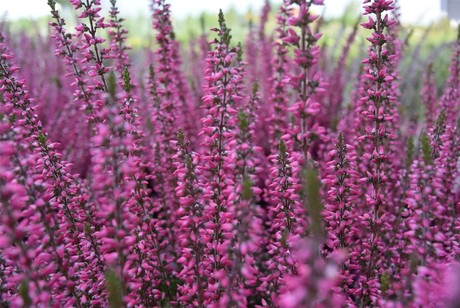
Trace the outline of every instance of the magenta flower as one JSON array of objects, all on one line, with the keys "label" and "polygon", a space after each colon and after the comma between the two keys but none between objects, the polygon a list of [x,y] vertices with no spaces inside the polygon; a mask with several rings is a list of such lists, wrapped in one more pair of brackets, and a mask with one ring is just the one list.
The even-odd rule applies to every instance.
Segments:
[{"label": "magenta flower", "polygon": [[[365,20],[357,22],[351,32],[314,14],[327,0],[284,0],[276,15],[277,27],[272,33],[271,4],[266,0],[258,19],[250,17],[248,32],[232,31],[220,11],[216,28],[206,31],[207,18],[200,18],[201,33],[184,38],[182,27],[174,31],[170,2],[166,0],[151,0],[153,39],[132,40],[115,0],[111,0],[107,11],[101,0],[70,0],[70,15],[75,17],[75,27],[69,31],[55,1],[48,0],[52,18],[49,38],[40,31],[23,31],[6,21],[0,23],[0,307],[405,307],[434,306],[457,307],[459,302],[458,275],[460,248],[460,205],[459,38],[452,44],[443,44],[443,50],[453,49],[448,78],[443,84],[443,66],[434,52],[426,62],[423,58],[429,34],[413,47],[418,35],[400,39],[406,28],[401,22],[397,0],[363,0]],[[333,26],[336,39],[321,39],[321,31],[330,34]],[[359,23],[369,34],[366,40],[360,38]],[[245,38],[243,43],[233,44],[232,35]],[[368,44],[367,55],[361,62],[362,46]],[[419,85],[424,78],[420,95],[413,96]],[[409,56],[412,63],[408,70],[404,64]],[[132,50],[128,42],[137,42]]]}]

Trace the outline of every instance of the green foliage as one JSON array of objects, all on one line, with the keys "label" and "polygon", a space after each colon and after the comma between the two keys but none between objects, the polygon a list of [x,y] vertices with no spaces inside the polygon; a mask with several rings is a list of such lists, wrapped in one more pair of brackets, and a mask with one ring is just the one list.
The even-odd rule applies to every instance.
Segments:
[{"label": "green foliage", "polygon": [[279,150],[280,156],[285,156],[286,154],[287,149],[286,146],[285,142],[282,140],[281,139],[279,146]]},{"label": "green foliage", "polygon": [[123,70],[122,76],[123,80],[123,87],[126,92],[130,92],[132,88],[130,73],[127,67],[126,66]]},{"label": "green foliage", "polygon": [[56,86],[56,87],[61,88],[62,88],[62,83],[59,77],[55,77],[52,79],[54,83]]},{"label": "green foliage", "polygon": [[288,239],[289,235],[289,231],[287,228],[283,230],[280,242],[281,242],[282,246],[286,248],[287,246],[288,248]]},{"label": "green foliage", "polygon": [[231,28],[228,28],[225,21],[225,17],[223,11],[219,9],[218,20],[220,31],[219,35],[220,39],[220,43],[225,45],[229,46],[231,42],[232,36],[230,33],[231,32]]},{"label": "green foliage", "polygon": [[84,227],[85,234],[89,235],[90,233],[91,235],[92,230],[90,224],[86,223],[85,222]]},{"label": "green foliage", "polygon": [[321,200],[320,192],[321,186],[318,176],[317,172],[314,168],[305,170],[304,183],[304,188],[306,192],[307,198],[307,206],[311,220],[311,229],[312,233],[316,238],[320,238],[324,236],[324,231],[321,214],[324,208],[323,204]]},{"label": "green foliage", "polygon": [[16,115],[10,115],[8,119],[10,124],[13,124],[16,120]]},{"label": "green foliage", "polygon": [[119,308],[124,307],[122,295],[123,294],[123,290],[121,280],[111,269],[107,270],[105,274],[106,286],[108,294],[108,299],[109,307],[114,308]]},{"label": "green foliage", "polygon": [[445,110],[442,110],[439,115],[436,121],[434,132],[436,134],[442,135],[444,133],[445,129],[446,118],[446,114]]},{"label": "green foliage", "polygon": [[432,136],[434,145],[432,149],[432,153],[431,155],[433,159],[439,157],[439,151],[438,147],[442,144],[441,137],[445,132],[446,130],[446,111],[442,110],[439,115],[436,121],[435,126],[433,130]]},{"label": "green foliage", "polygon": [[184,134],[182,129],[180,128],[179,128],[177,136],[179,144],[179,145],[183,145],[184,143]]},{"label": "green foliage", "polygon": [[21,297],[22,298],[24,307],[29,307],[32,305],[32,301],[29,294],[29,284],[28,280],[22,280],[18,288],[18,292]]},{"label": "green foliage", "polygon": [[[165,282],[167,281],[162,280],[159,286],[159,290],[164,294],[168,294],[170,292],[173,294],[177,294],[177,290],[179,285],[183,285],[183,281],[182,281],[177,278],[173,277],[169,277],[169,283]],[[166,297],[160,300],[160,307],[172,307],[172,306],[168,297]]]},{"label": "green foliage", "polygon": [[56,10],[55,5],[56,7],[56,1],[52,0],[48,0],[48,2],[47,2],[51,9],[54,11]]},{"label": "green foliage", "polygon": [[409,169],[413,161],[415,152],[414,141],[414,137],[412,136],[410,136],[407,141],[407,145],[406,164],[406,169]]},{"label": "green foliage", "polygon": [[37,138],[38,142],[42,145],[45,145],[46,143],[47,138],[46,137],[42,132],[39,132]]},{"label": "green foliage", "polygon": [[[152,84],[153,85],[155,84],[155,81],[156,79],[154,66],[151,64],[150,63],[148,71],[149,73],[149,79]],[[154,97],[157,95],[156,88],[155,86],[151,86],[150,94]]]},{"label": "green foliage", "polygon": [[254,96],[256,95],[259,89],[259,85],[258,81],[255,81],[253,85],[252,91]]},{"label": "green foliage", "polygon": [[388,274],[386,273],[384,273],[384,274],[380,276],[380,287],[383,293],[390,289],[390,278]]},{"label": "green foliage", "polygon": [[242,110],[240,110],[238,114],[238,119],[239,127],[242,132],[246,132],[250,124],[249,122],[249,118],[247,114]]},{"label": "green foliage", "polygon": [[422,154],[424,162],[427,165],[431,164],[432,158],[432,149],[429,136],[425,133],[423,133],[421,137],[422,150]]},{"label": "green foliage", "polygon": [[115,74],[113,71],[110,71],[108,75],[107,81],[108,91],[109,95],[114,99],[116,95],[117,87],[116,75]]},{"label": "green foliage", "polygon": [[250,200],[252,197],[252,183],[249,177],[245,174],[243,178],[243,186],[242,190],[241,197],[243,200]]},{"label": "green foliage", "polygon": [[237,47],[237,61],[239,62],[243,61],[243,47],[241,42],[238,42]]}]

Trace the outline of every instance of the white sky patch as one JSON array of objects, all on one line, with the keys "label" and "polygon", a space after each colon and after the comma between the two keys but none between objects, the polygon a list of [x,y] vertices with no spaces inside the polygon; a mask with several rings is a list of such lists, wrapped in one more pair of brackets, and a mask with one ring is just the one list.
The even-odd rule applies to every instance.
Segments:
[{"label": "white sky patch", "polygon": [[50,15],[50,10],[46,0],[0,0],[0,16],[6,16],[8,20],[14,20],[20,18],[35,18]]},{"label": "white sky patch", "polygon": [[[246,12],[250,7],[254,12],[260,10],[264,3],[264,0],[221,0],[217,1],[211,0],[170,0],[173,16],[178,17],[184,17],[188,15],[197,16],[204,11],[216,14],[221,7],[224,11],[232,7],[236,8],[239,12]],[[428,24],[438,19],[441,15],[440,0],[400,0],[402,21],[406,23],[424,24]],[[47,0],[0,0],[0,16],[7,16],[8,19],[13,20],[20,18],[35,18],[49,15],[49,8],[47,4]],[[137,16],[140,14],[150,14],[149,9],[150,0],[118,0],[117,3],[123,16]],[[358,4],[358,7],[362,1],[356,0],[325,0],[326,10],[326,16],[340,16],[350,1]],[[104,6],[109,8],[109,0],[104,0]],[[281,0],[272,0],[272,3],[279,4]]]}]

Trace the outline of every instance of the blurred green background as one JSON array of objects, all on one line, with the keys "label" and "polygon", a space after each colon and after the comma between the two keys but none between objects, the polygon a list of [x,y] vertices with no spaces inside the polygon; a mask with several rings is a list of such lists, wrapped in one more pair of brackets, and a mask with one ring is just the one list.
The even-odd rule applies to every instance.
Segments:
[{"label": "blurred green background", "polygon": [[[421,110],[416,106],[420,104],[420,96],[423,74],[429,65],[433,66],[439,96],[441,93],[448,75],[448,68],[451,56],[451,47],[457,36],[456,26],[445,17],[427,25],[403,25],[399,36],[405,43],[404,56],[400,67],[401,77],[400,87],[402,95],[401,111],[416,117],[420,116],[413,110]],[[321,22],[321,31],[324,35],[319,42],[327,54],[327,61],[333,63],[338,59],[348,36],[360,15],[360,9],[356,2],[348,5],[342,16],[325,18]],[[185,60],[190,47],[190,42],[203,34],[210,35],[209,29],[217,25],[217,14],[206,12],[199,15],[192,15],[181,17],[175,17],[173,21],[176,37],[182,44]],[[151,25],[151,18],[145,12],[135,17],[130,17],[123,23],[129,31],[127,43],[133,48],[132,53],[147,48],[154,48],[154,32]],[[251,27],[256,27],[260,18],[260,9],[251,9],[244,13],[234,8],[231,8],[225,12],[227,23],[232,29],[232,34],[235,43],[240,42],[244,43]],[[26,32],[32,35],[48,35],[50,31],[47,16],[32,20],[25,18],[21,18],[5,23],[11,33]],[[348,58],[349,69],[353,69],[357,72],[360,60],[364,59],[368,44],[365,38],[370,32],[360,28]],[[68,30],[76,24],[76,16],[68,1],[62,1],[62,13],[68,24]],[[267,32],[272,35],[276,26],[275,16],[278,9],[278,5],[272,5],[270,17],[267,26]],[[352,89],[354,80],[350,80],[347,86],[348,92]]]}]

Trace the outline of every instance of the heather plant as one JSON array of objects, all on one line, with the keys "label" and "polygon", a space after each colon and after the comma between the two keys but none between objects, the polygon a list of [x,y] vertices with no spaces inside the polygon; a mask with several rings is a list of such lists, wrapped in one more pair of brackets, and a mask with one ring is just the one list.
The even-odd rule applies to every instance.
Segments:
[{"label": "heather plant", "polygon": [[[75,12],[76,26],[70,30],[55,1],[47,0],[50,10],[50,36],[11,32],[5,23],[0,24],[0,307],[332,307],[457,307],[460,303],[458,286],[460,243],[460,119],[459,110],[460,38],[451,44],[452,53],[448,76],[441,94],[433,78],[438,68],[432,63],[423,68],[421,99],[410,104],[418,108],[410,117],[400,112],[405,103],[400,87],[409,77],[400,73],[401,62],[411,41],[403,37],[397,0],[363,0],[365,22],[356,23],[341,47],[337,41],[338,58],[322,42],[323,19],[315,14],[328,0],[284,0],[272,17],[271,3],[266,0],[259,20],[253,20],[244,43],[236,42],[222,10],[209,33],[202,24],[202,35],[185,46],[177,39],[170,12],[175,8],[167,0],[151,0],[153,43],[143,57],[129,46],[123,15],[112,0],[104,18],[100,0],[72,0],[70,8]],[[365,55],[357,72],[352,66],[357,54]],[[363,31],[367,32],[367,50],[358,40]],[[276,19],[276,29],[271,33],[269,23]]]}]

